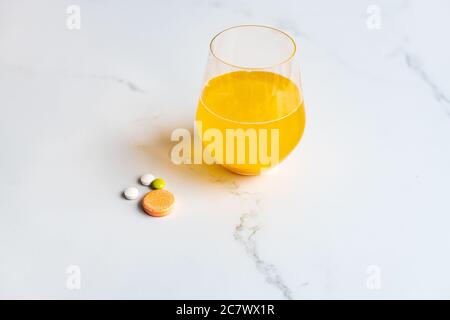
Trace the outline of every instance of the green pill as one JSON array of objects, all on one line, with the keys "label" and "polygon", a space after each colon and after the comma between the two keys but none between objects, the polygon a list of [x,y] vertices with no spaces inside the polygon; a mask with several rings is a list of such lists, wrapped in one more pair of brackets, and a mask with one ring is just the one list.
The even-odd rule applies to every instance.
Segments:
[{"label": "green pill", "polygon": [[161,178],[157,178],[152,181],[151,185],[150,185],[152,189],[162,189],[164,188],[166,184],[165,180]]}]

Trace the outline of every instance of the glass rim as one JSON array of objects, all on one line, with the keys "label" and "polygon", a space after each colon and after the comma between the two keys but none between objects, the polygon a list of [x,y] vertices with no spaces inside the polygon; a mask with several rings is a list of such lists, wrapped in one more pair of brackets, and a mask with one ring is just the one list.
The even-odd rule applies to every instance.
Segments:
[{"label": "glass rim", "polygon": [[[245,24],[241,25],[238,25],[227,28],[214,35],[210,42],[209,46],[210,54],[216,59],[222,63],[226,65],[230,66],[234,68],[246,70],[264,70],[274,68],[281,65],[287,63],[293,59],[296,53],[297,47],[296,43],[292,36],[285,32],[277,28],[265,25],[251,24]],[[291,42],[293,47],[292,51],[288,57],[282,61],[273,65],[269,66],[259,67],[249,67],[236,65],[232,63],[228,62],[216,55],[213,48],[213,44],[216,39],[222,34],[230,30],[239,28],[243,28],[246,27],[253,27],[271,29],[269,30],[275,31],[281,34],[287,38]]]}]

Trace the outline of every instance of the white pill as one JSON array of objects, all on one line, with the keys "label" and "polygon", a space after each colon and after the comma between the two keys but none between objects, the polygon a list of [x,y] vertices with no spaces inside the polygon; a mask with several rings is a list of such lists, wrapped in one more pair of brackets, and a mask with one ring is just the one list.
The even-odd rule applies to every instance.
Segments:
[{"label": "white pill", "polygon": [[133,200],[137,198],[139,194],[139,192],[137,188],[133,187],[128,187],[130,188],[125,189],[123,193],[126,199],[131,200]]},{"label": "white pill", "polygon": [[154,175],[150,174],[145,174],[141,176],[140,180],[141,184],[145,186],[149,186],[154,179],[155,179]]}]

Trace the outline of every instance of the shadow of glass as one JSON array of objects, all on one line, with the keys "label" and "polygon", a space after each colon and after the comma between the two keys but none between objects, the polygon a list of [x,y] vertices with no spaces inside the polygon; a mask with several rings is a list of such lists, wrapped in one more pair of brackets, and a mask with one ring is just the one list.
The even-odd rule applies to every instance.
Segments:
[{"label": "shadow of glass", "polygon": [[143,157],[150,159],[160,170],[167,171],[175,174],[179,174],[190,183],[202,184],[219,183],[225,185],[231,189],[237,189],[239,186],[239,181],[249,179],[247,176],[242,176],[232,172],[217,164],[194,164],[192,160],[190,164],[175,164],[171,158],[171,152],[173,147],[179,143],[179,141],[171,141],[171,135],[174,130],[179,128],[183,128],[189,131],[193,142],[194,132],[193,124],[181,123],[183,124],[162,127],[148,139],[148,143],[135,145],[136,151]]}]

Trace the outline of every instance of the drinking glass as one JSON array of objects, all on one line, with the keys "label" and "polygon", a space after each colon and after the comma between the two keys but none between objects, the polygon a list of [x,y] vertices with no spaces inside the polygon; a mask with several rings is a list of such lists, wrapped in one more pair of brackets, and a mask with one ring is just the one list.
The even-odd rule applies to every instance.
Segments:
[{"label": "drinking glass", "polygon": [[199,100],[196,116],[196,131],[202,141],[202,154],[207,163],[215,162],[236,173],[246,175],[257,175],[277,165],[295,148],[302,136],[305,125],[304,103],[300,82],[300,72],[296,57],[296,45],[292,37],[280,30],[271,27],[259,25],[241,25],[229,28],[217,34],[211,41],[203,88]]}]

